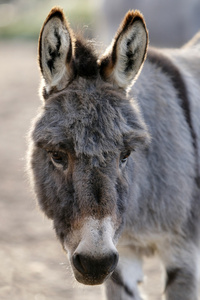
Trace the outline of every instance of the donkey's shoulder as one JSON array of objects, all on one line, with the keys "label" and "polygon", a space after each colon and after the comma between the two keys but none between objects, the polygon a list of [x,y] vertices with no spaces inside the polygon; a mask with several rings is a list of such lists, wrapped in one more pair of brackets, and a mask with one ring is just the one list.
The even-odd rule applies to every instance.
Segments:
[{"label": "donkey's shoulder", "polygon": [[173,59],[173,55],[171,56],[169,51],[163,49],[149,48],[147,56],[147,61],[155,66],[153,67],[155,68],[159,68],[160,73],[164,73],[170,80],[172,85],[178,93],[179,97],[185,102],[186,94],[186,89],[184,80],[182,75],[181,68],[177,65],[175,60]]}]

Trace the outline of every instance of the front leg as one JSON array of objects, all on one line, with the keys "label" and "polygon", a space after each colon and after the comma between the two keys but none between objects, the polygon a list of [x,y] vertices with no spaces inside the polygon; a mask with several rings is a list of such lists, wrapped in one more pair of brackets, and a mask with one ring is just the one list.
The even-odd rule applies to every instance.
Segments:
[{"label": "front leg", "polygon": [[198,249],[192,243],[188,245],[178,245],[180,246],[177,250],[177,245],[172,250],[172,247],[168,253],[165,252],[165,256],[163,260],[165,265],[166,271],[166,279],[165,300],[175,300],[179,299],[184,300],[198,300]]},{"label": "front leg", "polygon": [[142,281],[143,277],[142,268],[142,262],[139,256],[134,253],[130,254],[129,251],[123,251],[123,254],[120,254],[120,257],[118,265],[116,269],[113,273],[111,277],[107,280],[105,284],[106,290],[106,295],[108,300],[141,300],[138,288],[138,283]]},{"label": "front leg", "polygon": [[167,274],[166,295],[166,300],[175,300],[179,299],[184,300],[196,300],[198,299],[196,278],[195,273],[194,275],[195,270],[188,268],[182,268],[178,267],[176,268],[170,268],[167,270]]}]

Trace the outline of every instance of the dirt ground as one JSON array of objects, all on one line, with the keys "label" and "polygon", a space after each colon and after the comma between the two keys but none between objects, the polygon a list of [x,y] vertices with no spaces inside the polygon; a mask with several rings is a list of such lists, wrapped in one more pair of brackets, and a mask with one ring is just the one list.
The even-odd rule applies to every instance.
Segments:
[{"label": "dirt ground", "polygon": [[[26,136],[31,120],[35,115],[40,104],[38,93],[39,81],[40,77],[37,65],[37,43],[28,43],[16,41],[6,42],[0,41],[0,135],[1,139],[0,150],[0,269],[0,300],[7,300],[94,300],[104,299],[102,287],[86,287],[76,283],[72,275],[66,258],[53,232],[51,222],[44,217],[36,206],[34,197],[30,190],[25,170]],[[161,299],[163,284],[160,273],[161,268],[156,260],[148,260],[145,264],[146,275],[144,286],[150,299],[155,300]]]}]

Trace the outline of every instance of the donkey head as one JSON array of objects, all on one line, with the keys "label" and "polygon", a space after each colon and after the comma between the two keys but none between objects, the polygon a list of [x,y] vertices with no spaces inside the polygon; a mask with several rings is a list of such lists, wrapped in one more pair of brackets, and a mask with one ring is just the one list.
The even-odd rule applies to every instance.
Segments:
[{"label": "donkey head", "polygon": [[39,62],[43,80],[43,91],[44,105],[33,127],[31,135],[32,143],[30,160],[36,194],[40,205],[45,214],[52,219],[56,233],[64,249],[68,254],[74,274],[77,280],[85,284],[100,284],[112,273],[118,263],[118,254],[116,246],[120,233],[126,220],[130,187],[135,176],[132,171],[134,162],[134,153],[138,153],[148,141],[148,133],[135,101],[129,99],[126,94],[126,89],[131,85],[138,75],[145,59],[148,40],[147,30],[142,15],[138,12],[128,12],[118,31],[112,44],[103,57],[99,59],[90,42],[86,42],[75,36],[69,27],[61,9],[55,7],[48,16],[42,28],[39,40]]}]

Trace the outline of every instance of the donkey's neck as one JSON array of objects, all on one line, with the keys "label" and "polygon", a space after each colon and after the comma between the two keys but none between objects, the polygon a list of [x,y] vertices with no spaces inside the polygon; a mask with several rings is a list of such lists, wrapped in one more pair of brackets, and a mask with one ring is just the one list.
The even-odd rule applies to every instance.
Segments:
[{"label": "donkey's neck", "polygon": [[[192,121],[185,111],[188,107],[183,105],[185,95],[182,97],[178,89],[178,83],[173,84],[171,76],[173,69],[167,71],[155,61],[154,57],[147,58],[144,67],[138,79],[132,89],[130,93],[138,103],[152,139],[149,149],[142,153],[142,159],[136,160],[142,162],[138,167],[137,181],[132,189],[132,198],[137,197],[137,200],[131,199],[132,206],[131,213],[135,215],[130,222],[134,221],[134,228],[144,228],[146,223],[148,233],[150,227],[153,230],[159,230],[159,224],[162,224],[162,230],[169,230],[167,229],[176,230],[177,224],[185,217],[187,210],[183,204],[184,199],[182,199],[183,191],[185,191],[186,203],[192,192],[191,186],[195,185],[195,179],[197,175],[195,156],[195,137],[193,133]],[[173,207],[173,210],[167,215],[165,205],[169,203],[168,207]],[[142,211],[142,207],[146,207],[146,212]],[[190,141],[193,140],[193,145]],[[183,167],[183,160],[185,163]]]}]

